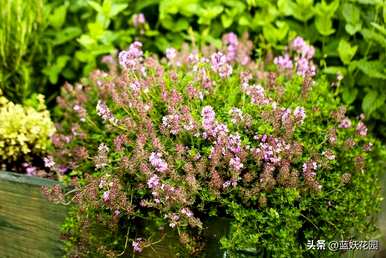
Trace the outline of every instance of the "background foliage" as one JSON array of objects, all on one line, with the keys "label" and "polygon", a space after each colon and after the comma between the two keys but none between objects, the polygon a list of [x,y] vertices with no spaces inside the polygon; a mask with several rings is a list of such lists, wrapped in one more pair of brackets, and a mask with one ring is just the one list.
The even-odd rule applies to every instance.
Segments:
[{"label": "background foliage", "polygon": [[[125,49],[134,38],[140,38],[147,50],[159,52],[170,46],[180,47],[183,41],[191,41],[195,44],[209,43],[219,46],[221,33],[228,31],[243,32],[248,31],[259,48],[256,55],[284,48],[288,38],[293,38],[295,34],[299,34],[318,47],[317,56],[321,69],[328,74],[342,73],[345,79],[340,91],[346,104],[354,104],[357,109],[353,112],[358,114],[362,111],[372,118],[379,134],[386,131],[385,123],[386,119],[386,94],[383,88],[386,83],[385,62],[386,34],[385,24],[386,14],[386,3],[381,0],[340,0],[329,1],[299,0],[249,0],[245,1],[229,0],[147,0],[143,1],[105,0],[94,1],[56,0],[45,3],[43,8],[41,0],[27,1],[5,1],[8,7],[2,9],[2,38],[0,45],[3,62],[0,72],[0,84],[5,94],[13,100],[21,101],[35,89],[50,96],[48,100],[53,100],[64,81],[74,82],[97,66],[102,66],[99,61],[101,56],[114,53],[115,49]],[[132,15],[140,12],[144,13],[148,23],[138,28],[133,27]],[[12,20],[6,17],[23,17]],[[23,10],[29,14],[21,16]]]}]

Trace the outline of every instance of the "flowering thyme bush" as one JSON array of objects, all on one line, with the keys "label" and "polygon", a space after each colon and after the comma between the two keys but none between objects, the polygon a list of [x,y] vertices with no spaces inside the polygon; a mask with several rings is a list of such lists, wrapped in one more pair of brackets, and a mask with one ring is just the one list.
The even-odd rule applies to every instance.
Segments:
[{"label": "flowering thyme bush", "polygon": [[[380,188],[377,176],[378,143],[368,136],[363,116],[353,121],[345,116],[346,110],[330,90],[330,84],[323,78],[315,78],[317,70],[312,61],[314,49],[300,38],[295,38],[284,55],[274,59],[274,64],[255,62],[249,58],[252,46],[247,38],[239,39],[231,33],[223,37],[224,48],[207,47],[200,51],[184,49],[180,53],[171,48],[166,51],[166,57],[160,61],[156,57],[143,54],[140,42],[134,42],[127,51],[119,53],[120,70],[111,62],[110,72],[94,71],[89,80],[75,86],[66,85],[59,99],[63,120],[53,138],[55,167],[67,166],[74,190],[72,200],[77,204],[64,226],[68,239],[70,254],[76,256],[116,256],[124,253],[139,252],[155,243],[154,233],[176,232],[186,255],[199,254],[205,243],[203,235],[205,221],[212,216],[227,217],[232,221],[231,233],[220,241],[225,249],[234,250],[252,247],[276,257],[320,256],[316,250],[306,248],[307,240],[320,239],[325,240],[367,238],[376,230],[374,220],[380,204]],[[58,188],[47,190],[52,198],[62,202],[64,197]]]}]

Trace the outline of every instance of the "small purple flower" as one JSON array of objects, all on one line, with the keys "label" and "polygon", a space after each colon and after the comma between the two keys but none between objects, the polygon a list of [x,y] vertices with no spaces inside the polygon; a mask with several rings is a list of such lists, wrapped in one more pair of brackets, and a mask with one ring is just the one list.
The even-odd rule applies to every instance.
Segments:
[{"label": "small purple flower", "polygon": [[229,180],[228,180],[223,183],[223,187],[224,189],[229,187],[231,185],[231,181]]},{"label": "small purple flower", "polygon": [[203,126],[204,130],[209,130],[213,128],[215,120],[215,113],[212,107],[210,106],[204,106],[202,110],[201,115],[203,118]]},{"label": "small purple flower", "polygon": [[290,58],[288,54],[283,55],[285,56],[279,56],[274,59],[274,63],[282,70],[291,70],[293,68],[293,64],[291,59]]},{"label": "small purple flower", "polygon": [[137,252],[142,252],[143,250],[143,246],[142,248],[143,242],[142,238],[138,238],[132,242],[132,246],[134,251]]},{"label": "small purple flower", "polygon": [[136,28],[146,23],[146,21],[145,17],[143,13],[138,13],[140,14],[134,14],[133,17],[133,24],[135,28],[136,26]]},{"label": "small purple flower", "polygon": [[55,163],[52,157],[53,156],[48,156],[43,158],[45,165],[45,167],[52,169],[55,165]]},{"label": "small purple flower", "polygon": [[299,36],[297,36],[292,42],[291,46],[294,50],[301,51],[306,44],[303,38]]},{"label": "small purple flower", "polygon": [[296,107],[294,111],[294,115],[297,120],[300,121],[301,125],[303,123],[306,116],[305,111],[306,110],[302,107]]},{"label": "small purple flower", "polygon": [[109,121],[114,124],[117,124],[118,122],[118,121],[114,116],[110,110],[104,102],[100,100],[99,99],[96,108],[97,114],[105,121]]},{"label": "small purple flower", "polygon": [[151,176],[149,180],[147,182],[148,187],[152,189],[157,187],[158,185],[159,187],[160,182],[159,177],[156,175],[152,175],[154,176]]},{"label": "small purple flower", "polygon": [[108,202],[110,199],[110,191],[106,191],[103,193],[103,197],[102,197],[104,202]]},{"label": "small purple flower", "polygon": [[239,157],[234,157],[236,158],[231,158],[230,162],[229,163],[230,166],[237,171],[239,171],[244,167],[243,162],[242,164]]},{"label": "small purple flower", "polygon": [[366,136],[367,134],[368,129],[367,128],[365,124],[361,121],[360,120],[356,128],[356,130],[357,134],[361,136]]},{"label": "small purple flower", "polygon": [[224,37],[224,41],[228,44],[233,45],[237,45],[238,43],[238,39],[236,34],[232,32],[225,34]]},{"label": "small purple flower", "polygon": [[352,124],[352,123],[350,119],[346,117],[346,118],[343,119],[339,125],[340,128],[350,128]]},{"label": "small purple flower", "polygon": [[291,111],[291,109],[287,108],[288,109],[284,109],[282,114],[281,119],[283,123],[287,121],[290,117]]},{"label": "small purple flower", "polygon": [[26,169],[27,175],[30,176],[35,176],[36,174],[37,168],[31,165],[29,165]]},{"label": "small purple flower", "polygon": [[189,208],[182,208],[181,211],[181,213],[186,215],[186,216],[190,218],[193,217],[194,214],[193,213]]},{"label": "small purple flower", "polygon": [[142,59],[143,55],[142,47],[142,43],[136,41],[130,45],[128,50],[126,51],[121,51],[118,56],[119,62],[122,67],[126,69],[135,69],[137,65],[139,65]]},{"label": "small purple flower", "polygon": [[177,53],[176,49],[172,48],[167,48],[166,51],[166,56],[170,61],[174,60],[177,55]]},{"label": "small purple flower", "polygon": [[160,153],[152,152],[149,158],[149,160],[153,167],[159,172],[165,172],[168,168],[168,166],[166,162],[162,159],[161,160],[162,154]]}]

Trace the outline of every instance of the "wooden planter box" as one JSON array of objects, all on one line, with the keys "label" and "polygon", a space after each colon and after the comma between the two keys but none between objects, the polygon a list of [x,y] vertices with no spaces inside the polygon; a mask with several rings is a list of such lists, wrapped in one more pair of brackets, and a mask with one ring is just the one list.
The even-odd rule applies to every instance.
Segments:
[{"label": "wooden planter box", "polygon": [[60,226],[64,221],[66,214],[66,207],[48,202],[42,194],[40,190],[41,186],[57,184],[56,181],[7,172],[0,171],[0,258],[45,258],[62,257],[64,253],[63,248],[63,244],[60,240]]},{"label": "wooden planter box", "polygon": [[[64,221],[66,214],[66,207],[48,202],[41,192],[41,186],[48,186],[57,184],[57,181],[39,178],[8,172],[0,171],[0,258],[52,258],[64,256],[63,243],[60,239],[60,226]],[[221,218],[213,218],[204,223],[205,229],[206,247],[203,252],[202,257],[214,258],[231,257],[246,258],[258,257],[254,250],[241,250],[235,254],[230,254],[225,251],[221,250],[219,240],[223,236],[229,232],[229,219]],[[176,257],[176,252],[179,243],[176,235],[170,234],[162,241],[151,248],[146,249],[138,256],[144,258],[171,258]],[[342,257],[386,257],[385,249],[378,252],[373,253],[359,252],[348,252]],[[379,225],[382,231],[386,236],[386,200],[384,204],[383,212],[379,219]],[[386,243],[385,238],[383,238],[384,243]],[[386,189],[386,180],[384,180],[385,184]]]}]

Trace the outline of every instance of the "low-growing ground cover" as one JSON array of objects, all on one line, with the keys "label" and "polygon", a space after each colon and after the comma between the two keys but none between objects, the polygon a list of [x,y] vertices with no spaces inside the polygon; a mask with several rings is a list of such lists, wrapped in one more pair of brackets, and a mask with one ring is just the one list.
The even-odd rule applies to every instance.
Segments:
[{"label": "low-growing ground cover", "polygon": [[203,223],[211,217],[225,217],[231,220],[231,233],[221,239],[222,247],[228,250],[252,248],[275,257],[305,257],[335,254],[306,248],[307,239],[321,239],[325,240],[371,238],[376,230],[375,221],[381,204],[378,161],[384,159],[381,145],[368,134],[362,115],[356,119],[346,117],[346,109],[330,87],[339,85],[339,80],[330,82],[320,75],[312,59],[316,50],[299,37],[292,41],[287,50],[270,64],[251,60],[250,55],[253,45],[246,36],[241,40],[231,33],[224,35],[221,49],[211,46],[200,49],[186,47],[180,52],[168,47],[165,59],[160,60],[154,55],[143,53],[141,42],[135,42],[125,51],[120,52],[117,60],[109,59],[110,72],[94,71],[89,78],[75,85],[66,85],[58,102],[63,120],[53,138],[55,149],[50,165],[53,170],[66,166],[66,178],[74,188],[66,198],[59,188],[45,190],[51,199],[62,202],[69,198],[76,204],[64,226],[68,242],[69,256],[115,256],[121,254],[138,253],[161,240],[153,238],[168,228],[179,236],[181,255],[199,255],[205,244]]}]

